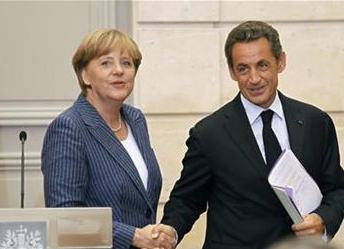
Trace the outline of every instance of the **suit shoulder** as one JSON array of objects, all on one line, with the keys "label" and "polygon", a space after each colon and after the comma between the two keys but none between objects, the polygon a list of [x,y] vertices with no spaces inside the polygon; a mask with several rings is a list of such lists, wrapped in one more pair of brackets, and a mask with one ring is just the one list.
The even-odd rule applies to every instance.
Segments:
[{"label": "suit shoulder", "polygon": [[62,112],[56,117],[59,118],[63,118],[70,119],[74,120],[80,118],[81,115],[80,114],[77,109],[75,105],[73,105],[69,107]]},{"label": "suit shoulder", "polygon": [[296,110],[298,110],[297,109],[301,111],[306,115],[310,117],[320,117],[324,118],[325,117],[329,117],[329,116],[326,112],[321,109],[320,108],[308,103],[302,102],[302,101],[287,97],[284,97],[284,100],[287,105]]},{"label": "suit shoulder", "polygon": [[142,119],[145,123],[145,117],[142,111],[138,108],[131,105],[125,104],[123,104],[121,113],[124,114],[125,117],[130,119],[134,121],[142,121]]},{"label": "suit shoulder", "polygon": [[80,114],[74,104],[60,113],[57,117],[53,119],[49,125],[49,129],[50,128],[58,126],[78,126],[78,124],[82,122]]},{"label": "suit shoulder", "polygon": [[122,108],[124,109],[122,110],[128,113],[132,113],[130,114],[136,115],[143,116],[143,112],[138,108],[128,104],[123,104]]},{"label": "suit shoulder", "polygon": [[218,127],[224,120],[225,114],[229,112],[232,106],[232,104],[233,103],[229,102],[212,113],[203,118],[196,123],[194,127],[195,128],[200,131],[204,131],[213,130],[214,126],[215,128]]}]

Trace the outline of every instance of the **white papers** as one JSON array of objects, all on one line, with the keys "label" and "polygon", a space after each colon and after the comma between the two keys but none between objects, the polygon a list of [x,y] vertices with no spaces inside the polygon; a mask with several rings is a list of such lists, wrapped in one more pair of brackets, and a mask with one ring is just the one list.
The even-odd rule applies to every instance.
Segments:
[{"label": "white papers", "polygon": [[320,205],[322,198],[321,191],[315,182],[295,156],[291,150],[285,150],[281,155],[275,164],[269,175],[268,180],[274,191],[281,202],[292,219],[294,223],[298,223],[302,221],[302,217],[312,212]]},{"label": "white papers", "polygon": [[277,186],[272,186],[272,187],[274,191],[286,210],[289,215],[294,223],[296,224],[302,222],[303,220],[303,218],[299,211],[293,202],[288,195],[286,190],[284,189],[286,188],[281,188]]}]

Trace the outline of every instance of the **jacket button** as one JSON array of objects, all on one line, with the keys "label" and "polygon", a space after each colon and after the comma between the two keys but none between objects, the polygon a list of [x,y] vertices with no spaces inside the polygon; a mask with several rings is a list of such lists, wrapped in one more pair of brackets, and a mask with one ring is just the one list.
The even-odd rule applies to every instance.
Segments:
[{"label": "jacket button", "polygon": [[151,218],[151,215],[152,213],[150,209],[147,209],[145,213],[146,217],[147,218]]}]

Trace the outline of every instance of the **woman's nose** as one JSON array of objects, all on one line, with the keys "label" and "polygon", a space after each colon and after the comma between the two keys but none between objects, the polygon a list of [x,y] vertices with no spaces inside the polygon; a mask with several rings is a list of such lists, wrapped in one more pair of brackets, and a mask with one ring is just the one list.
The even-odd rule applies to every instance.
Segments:
[{"label": "woman's nose", "polygon": [[114,63],[113,70],[113,74],[123,74],[124,71],[122,65],[119,63]]}]

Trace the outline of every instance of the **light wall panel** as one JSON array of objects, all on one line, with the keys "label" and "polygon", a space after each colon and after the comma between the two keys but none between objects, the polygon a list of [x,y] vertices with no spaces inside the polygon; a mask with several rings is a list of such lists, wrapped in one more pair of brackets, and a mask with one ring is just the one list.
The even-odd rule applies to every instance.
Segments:
[{"label": "light wall panel", "polygon": [[310,0],[276,1],[261,1],[257,0],[251,1],[243,0],[235,1],[220,0],[220,22],[236,22],[250,19],[254,20],[276,21],[283,22],[306,21],[306,22],[313,21],[334,21],[343,19],[343,15],[344,1],[314,1]]},{"label": "light wall panel", "polygon": [[219,21],[219,9],[220,5],[219,1],[173,1],[169,0],[167,1],[161,0],[163,1],[136,1],[136,21],[140,23],[161,23],[178,22],[182,23],[193,22],[204,22]]},{"label": "light wall panel", "polygon": [[62,3],[54,2],[12,2],[0,2],[0,27],[2,31],[2,45],[0,48],[1,57],[0,62],[0,100],[46,100],[73,99],[78,91],[78,86],[74,77],[71,65],[71,57],[74,50],[78,44],[78,39],[84,35],[88,30],[88,16],[83,14],[88,12],[88,6],[87,2],[66,2]]},{"label": "light wall panel", "polygon": [[143,55],[143,64],[138,77],[134,101],[148,113],[192,113],[209,112],[219,105],[220,101],[219,94],[220,93],[218,60],[219,62],[219,36],[216,30],[204,29],[140,29],[137,35]]}]

